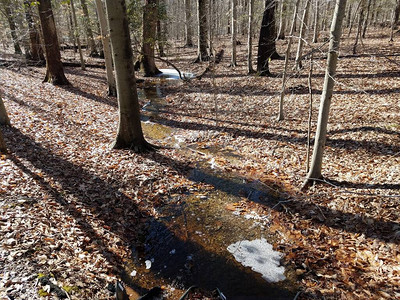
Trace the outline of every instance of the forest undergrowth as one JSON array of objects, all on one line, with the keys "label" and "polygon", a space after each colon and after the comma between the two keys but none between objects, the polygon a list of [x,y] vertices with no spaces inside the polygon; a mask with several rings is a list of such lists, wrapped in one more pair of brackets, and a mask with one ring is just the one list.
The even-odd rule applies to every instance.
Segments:
[{"label": "forest undergrowth", "polygon": [[[103,68],[89,68],[85,71],[66,66],[66,75],[72,86],[62,87],[42,83],[46,69],[14,63],[1,67],[0,88],[12,125],[2,127],[9,153],[0,156],[0,296],[4,299],[33,299],[55,295],[37,282],[39,276],[49,276],[74,299],[112,299],[106,286],[121,278],[140,295],[155,285],[161,285],[171,299],[176,299],[188,287],[145,271],[140,280],[125,269],[134,245],[140,240],[142,224],[162,217],[162,210],[174,200],[198,193],[200,197],[219,187],[206,182],[195,181],[188,176],[198,161],[206,160],[215,172],[240,176],[249,182],[258,181],[277,199],[273,204],[254,201],[247,195],[239,193],[240,201],[226,204],[226,211],[232,215],[232,222],[251,213],[263,217],[265,231],[274,238],[273,247],[284,254],[282,263],[290,269],[298,299],[400,299],[400,214],[398,209],[400,202],[400,52],[399,35],[392,44],[377,31],[359,45],[359,55],[351,55],[353,39],[343,39],[328,128],[328,137],[323,164],[324,180],[304,192],[299,189],[306,175],[307,132],[310,96],[308,86],[309,61],[305,60],[302,72],[290,71],[285,100],[285,121],[277,121],[278,105],[283,61],[271,61],[272,77],[247,76],[244,45],[238,46],[238,67],[229,67],[229,40],[220,40],[215,49],[226,49],[222,62],[200,80],[193,79],[185,83],[146,78],[138,87],[145,90],[159,86],[165,101],[154,116],[150,116],[145,125],[158,124],[167,131],[146,136],[150,142],[163,147],[155,152],[140,154],[127,150],[111,150],[118,119],[116,98],[104,96],[107,85]],[[324,74],[326,45],[314,55],[313,77],[312,138],[315,130]],[[168,50],[168,58],[182,70],[200,74],[209,63],[193,64],[197,51],[176,44]],[[233,152],[239,159],[231,160],[222,154],[223,150]],[[145,94],[140,99],[142,108],[149,102]],[[279,41],[279,52],[284,53],[285,41]],[[228,224],[211,224],[222,227]]]}]

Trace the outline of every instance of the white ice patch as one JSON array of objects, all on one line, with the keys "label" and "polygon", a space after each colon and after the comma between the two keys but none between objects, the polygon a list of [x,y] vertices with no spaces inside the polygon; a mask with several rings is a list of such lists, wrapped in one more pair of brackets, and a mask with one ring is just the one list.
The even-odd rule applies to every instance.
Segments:
[{"label": "white ice patch", "polygon": [[285,270],[284,266],[280,266],[280,260],[284,254],[273,250],[272,245],[268,243],[265,239],[257,239],[252,241],[245,240],[229,245],[227,249],[235,258],[239,262],[244,266],[249,267],[254,271],[262,274],[262,277],[269,282],[278,282],[286,279],[284,274]]}]

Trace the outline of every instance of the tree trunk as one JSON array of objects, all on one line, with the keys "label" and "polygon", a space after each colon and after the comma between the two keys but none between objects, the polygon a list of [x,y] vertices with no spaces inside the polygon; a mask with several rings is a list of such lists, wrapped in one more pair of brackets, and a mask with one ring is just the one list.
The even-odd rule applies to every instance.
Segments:
[{"label": "tree trunk", "polygon": [[231,0],[231,12],[232,32],[231,37],[232,47],[231,66],[233,67],[237,65],[236,60],[236,56],[237,36],[237,0]]},{"label": "tree trunk", "polygon": [[395,26],[399,25],[400,8],[400,0],[397,0],[397,1],[394,14],[394,24]]},{"label": "tree trunk", "polygon": [[290,30],[288,43],[285,56],[284,69],[282,79],[282,84],[280,96],[279,107],[278,117],[277,120],[280,121],[284,120],[284,110],[283,108],[284,100],[286,85],[287,72],[290,55],[291,47],[293,39],[295,27],[300,0],[296,0],[296,3],[295,3],[293,15],[291,28]]},{"label": "tree trunk", "polygon": [[358,42],[362,37],[361,35],[362,33],[362,27],[364,19],[365,5],[365,0],[361,0],[360,14],[359,15],[357,31],[354,44],[352,53],[356,55]]},{"label": "tree trunk", "polygon": [[184,0],[185,2],[185,46],[188,47],[192,47],[194,46],[193,41],[193,29],[191,9],[191,0]]},{"label": "tree trunk", "polygon": [[87,45],[89,52],[89,56],[92,57],[97,57],[98,55],[98,51],[97,53],[96,47],[93,36],[93,32],[91,27],[91,23],[89,15],[88,8],[86,2],[86,0],[80,0],[83,13],[84,25],[85,30],[87,38]]},{"label": "tree trunk", "polygon": [[10,125],[10,120],[9,118],[3,101],[1,95],[0,96],[0,125]]},{"label": "tree trunk", "polygon": [[301,60],[305,36],[307,26],[309,10],[311,0],[306,0],[306,2],[304,10],[300,28],[300,32],[298,46],[295,61],[296,68],[299,70],[302,68],[302,64]]},{"label": "tree trunk", "polygon": [[57,85],[68,85],[69,83],[65,76],[63,66],[61,62],[61,56],[60,52],[58,39],[51,4],[51,0],[39,0],[39,6],[38,4],[39,13],[45,46],[46,60],[46,74],[44,82],[48,82]]},{"label": "tree trunk", "polygon": [[286,21],[285,23],[285,18],[284,14],[286,13],[287,7],[286,2],[285,0],[281,0],[280,13],[279,29],[278,30],[277,39],[285,40],[285,27]]},{"label": "tree trunk", "polygon": [[0,153],[7,153],[7,149],[3,135],[1,129],[0,131]]},{"label": "tree trunk", "polygon": [[198,56],[196,62],[208,61],[210,58],[208,51],[208,46],[207,39],[208,35],[207,18],[207,0],[198,0],[198,52]]},{"label": "tree trunk", "polygon": [[327,68],[325,74],[324,83],[320,106],[314,147],[310,171],[308,173],[304,187],[314,180],[322,178],[322,161],[326,140],[328,119],[329,117],[329,113],[335,79],[339,47],[342,30],[342,24],[345,12],[346,0],[337,0],[331,27],[330,42],[327,63]]},{"label": "tree trunk", "polygon": [[261,27],[258,46],[257,71],[260,76],[271,76],[269,69],[269,59],[280,59],[281,57],[277,54],[276,49],[276,41],[275,18],[275,7],[276,3],[275,0],[265,0],[265,7]]},{"label": "tree trunk", "polygon": [[118,131],[115,142],[113,146],[114,149],[128,148],[137,151],[143,151],[148,148],[148,144],[144,138],[140,120],[140,115],[133,61],[133,55],[131,45],[130,33],[129,31],[125,0],[106,0],[106,5],[108,21],[108,26],[110,30],[112,50],[116,76],[118,105],[119,107],[119,118]]},{"label": "tree trunk", "polygon": [[313,39],[313,43],[317,43],[318,42],[319,32],[319,16],[320,12],[319,11],[319,7],[320,5],[319,0],[315,0],[315,6],[314,23],[314,30]]},{"label": "tree trunk", "polygon": [[147,0],[143,10],[143,36],[142,55],[142,59],[141,61],[145,77],[152,77],[156,75],[161,73],[156,66],[155,62],[154,53],[154,47],[156,40],[156,31],[158,15],[157,0]]},{"label": "tree trunk", "polygon": [[372,0],[368,0],[367,9],[366,15],[363,23],[362,36],[363,40],[365,38],[368,25],[370,17],[370,12],[371,8]]},{"label": "tree trunk", "polygon": [[164,21],[167,17],[167,10],[165,2],[165,0],[158,0],[158,8],[157,29],[157,39],[159,52],[159,56],[161,57],[165,57],[166,55],[164,50],[164,46],[166,43],[166,27],[164,23],[161,21]]},{"label": "tree trunk", "polygon": [[104,10],[103,3],[101,0],[96,0],[96,6],[100,25],[101,37],[102,42],[103,46],[104,56],[106,69],[106,73],[108,85],[108,95],[113,96],[117,96],[116,89],[115,78],[114,78],[112,62],[111,51],[110,47],[108,30],[106,18]]},{"label": "tree trunk", "polygon": [[77,19],[76,16],[75,8],[73,0],[70,0],[70,4],[73,18],[74,22],[74,36],[77,42],[79,55],[80,57],[81,69],[84,70],[85,70],[85,64],[83,56],[81,44],[79,36]]},{"label": "tree trunk", "polygon": [[31,2],[30,0],[25,0],[24,3],[25,13],[25,17],[28,25],[30,44],[29,59],[40,62],[45,60],[45,59],[42,46],[41,47],[40,35],[37,28],[35,23],[32,17]]},{"label": "tree trunk", "polygon": [[248,23],[248,39],[247,48],[248,46],[247,52],[247,56],[248,74],[256,73],[255,72],[252,65],[252,44],[253,24],[253,18],[254,4],[254,0],[249,0],[249,4]]},{"label": "tree trunk", "polygon": [[5,16],[8,22],[9,27],[14,46],[14,50],[15,54],[22,54],[22,51],[18,40],[17,31],[16,25],[14,17],[15,17],[15,14],[13,10],[9,1],[1,1],[2,4],[4,9]]}]

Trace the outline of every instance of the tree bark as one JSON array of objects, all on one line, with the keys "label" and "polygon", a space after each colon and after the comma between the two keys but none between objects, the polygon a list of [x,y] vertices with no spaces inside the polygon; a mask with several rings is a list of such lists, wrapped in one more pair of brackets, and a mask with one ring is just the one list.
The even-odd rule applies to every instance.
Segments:
[{"label": "tree bark", "polygon": [[96,57],[99,55],[98,54],[94,40],[93,33],[91,26],[91,23],[89,15],[88,8],[86,2],[86,0],[80,0],[84,18],[84,26],[87,38],[87,44],[89,52],[89,56],[92,57]]},{"label": "tree bark", "polygon": [[10,120],[9,118],[3,101],[1,95],[0,96],[0,125],[10,125]]},{"label": "tree bark", "polygon": [[308,21],[308,17],[311,0],[306,0],[306,2],[300,27],[300,32],[298,46],[295,61],[296,68],[299,70],[302,68],[301,57],[302,57],[302,53],[304,42],[305,35]]},{"label": "tree bark", "polygon": [[399,25],[400,8],[400,0],[397,0],[397,1],[394,14],[394,24],[395,26]]},{"label": "tree bark", "polygon": [[231,12],[232,16],[231,20],[232,24],[232,32],[231,37],[232,47],[231,66],[233,66],[233,67],[237,65],[236,61],[236,57],[237,35],[237,0],[231,0]]},{"label": "tree bark", "polygon": [[108,95],[113,96],[117,95],[115,79],[113,72],[112,59],[109,38],[107,23],[103,5],[103,2],[100,0],[96,0],[96,5],[98,16],[100,26],[102,45],[103,43],[103,49],[106,69],[106,73],[108,85]]},{"label": "tree bark", "polygon": [[29,59],[40,62],[45,61],[45,59],[43,49],[41,45],[40,36],[39,32],[34,21],[32,17],[31,2],[30,0],[25,0],[24,3],[25,13],[25,17],[28,25],[29,35],[30,44]]},{"label": "tree bark", "polygon": [[189,0],[185,0],[185,46],[188,47],[192,47],[194,46],[193,41],[193,32],[191,8],[191,1]]},{"label": "tree bark", "polygon": [[275,17],[275,8],[276,4],[275,0],[265,0],[265,7],[261,27],[258,46],[257,71],[260,76],[271,76],[269,69],[269,59],[280,59],[281,57],[277,54],[276,47],[276,40]]},{"label": "tree bark", "polygon": [[38,4],[39,13],[45,46],[46,60],[46,74],[44,82],[48,82],[57,85],[68,85],[69,83],[64,73],[63,65],[62,65],[58,39],[51,4],[51,0],[39,0],[39,6]]},{"label": "tree bark", "polygon": [[152,77],[156,75],[161,73],[156,66],[155,62],[154,53],[154,47],[156,40],[156,31],[158,15],[157,0],[147,0],[143,10],[143,36],[142,55],[142,59],[141,61],[145,77]]},{"label": "tree bark", "polygon": [[140,115],[135,76],[134,71],[131,43],[125,0],[106,0],[106,5],[108,21],[108,26],[110,30],[112,50],[116,76],[117,90],[117,95],[119,110],[119,117],[118,132],[113,147],[115,149],[128,148],[137,151],[143,151],[148,149],[149,145],[144,138],[140,120]]},{"label": "tree bark", "polygon": [[285,40],[285,23],[286,25],[285,19],[284,12],[285,14],[287,9],[286,0],[281,0],[280,13],[279,27],[277,37],[277,39]]},{"label": "tree bark", "polygon": [[327,128],[330,106],[332,97],[335,78],[341,33],[342,33],[342,24],[345,12],[346,0],[337,0],[331,27],[329,51],[327,61],[327,68],[325,74],[323,91],[321,97],[315,141],[311,165],[310,171],[308,172],[304,186],[305,188],[309,183],[322,178],[322,160],[326,142]]},{"label": "tree bark", "polygon": [[317,43],[318,42],[319,32],[319,17],[320,11],[319,13],[320,7],[320,2],[319,0],[315,0],[315,6],[314,23],[314,30],[313,39],[313,43]]},{"label": "tree bark", "polygon": [[198,57],[196,61],[197,62],[208,61],[210,58],[208,50],[207,39],[208,35],[207,20],[207,0],[198,0],[198,53]]},{"label": "tree bark", "polygon": [[165,57],[166,55],[164,50],[164,46],[166,43],[166,27],[163,21],[166,19],[167,11],[166,4],[164,0],[158,0],[158,7],[157,30],[157,39],[159,52],[159,56],[161,57]]},{"label": "tree bark", "polygon": [[364,19],[365,5],[365,0],[361,0],[360,8],[360,12],[358,22],[357,32],[356,35],[352,53],[355,54],[356,54],[357,50],[358,41],[361,40],[362,36],[362,27]]},{"label": "tree bark", "polygon": [[8,1],[3,1],[5,0],[1,1],[4,11],[5,16],[7,20],[10,29],[10,33],[12,38],[14,49],[15,54],[22,54],[22,51],[18,40],[16,23],[14,18],[15,14],[12,7],[11,8],[11,3]]},{"label": "tree bark", "polygon": [[252,65],[252,42],[253,28],[253,24],[254,4],[254,0],[249,0],[249,4],[248,23],[248,39],[247,48],[248,46],[247,53],[247,58],[248,74],[250,74],[255,73],[255,72]]}]

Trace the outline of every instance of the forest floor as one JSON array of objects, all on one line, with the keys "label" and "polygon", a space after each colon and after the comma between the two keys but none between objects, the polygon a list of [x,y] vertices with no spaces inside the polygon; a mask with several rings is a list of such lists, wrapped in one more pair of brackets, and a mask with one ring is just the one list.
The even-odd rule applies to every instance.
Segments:
[{"label": "forest floor", "polygon": [[[154,152],[139,154],[126,150],[110,150],[118,126],[117,99],[105,96],[106,86],[105,71],[99,68],[65,68],[71,86],[63,87],[42,83],[46,68],[14,64],[1,67],[0,90],[12,123],[11,127],[1,126],[10,153],[0,156],[0,299],[37,299],[40,295],[51,299],[61,286],[71,299],[112,299],[112,286],[117,279],[124,282],[132,300],[156,286],[161,287],[167,299],[178,299],[189,286],[196,284],[206,293],[218,287],[230,300],[240,295],[245,299],[299,299],[400,299],[400,293],[400,80],[400,35],[390,44],[387,37],[375,31],[358,47],[359,55],[351,55],[353,39],[345,38],[342,44],[328,127],[328,137],[323,164],[324,181],[300,192],[306,173],[307,133],[310,95],[308,89],[309,60],[300,72],[290,70],[285,101],[285,121],[277,121],[278,105],[283,61],[271,61],[272,77],[247,76],[245,45],[238,46],[238,67],[229,67],[229,39],[220,39],[216,49],[225,48],[225,56],[220,64],[200,80],[181,81],[147,78],[139,86],[145,136],[150,142],[164,147]],[[226,249],[233,242],[264,238],[283,254],[281,263],[286,269],[286,280],[278,283],[268,283],[257,273],[240,265]],[[324,74],[326,46],[320,43],[321,51],[314,54],[312,122],[312,138],[315,130]],[[182,70],[200,74],[208,63],[193,64],[197,51],[171,44],[167,57]],[[283,54],[286,42],[278,41],[278,51]]]}]

